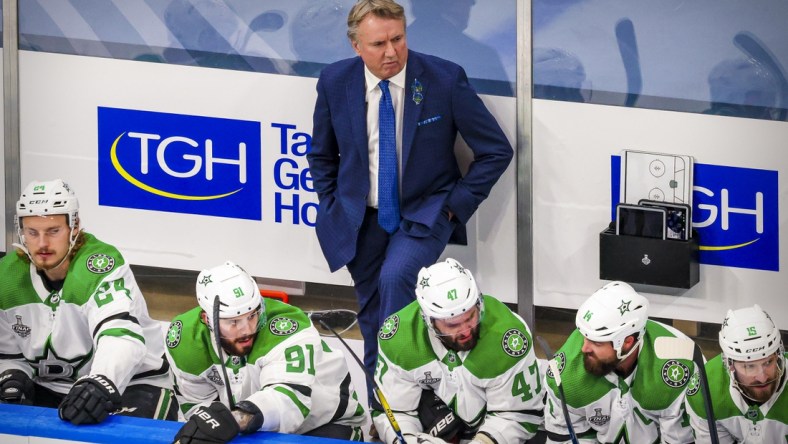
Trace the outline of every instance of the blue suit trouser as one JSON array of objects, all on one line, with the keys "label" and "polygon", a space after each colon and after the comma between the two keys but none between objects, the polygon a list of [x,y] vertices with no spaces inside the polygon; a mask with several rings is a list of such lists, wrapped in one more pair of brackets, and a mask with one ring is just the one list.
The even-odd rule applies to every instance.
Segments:
[{"label": "blue suit trouser", "polygon": [[[439,217],[430,235],[423,237],[412,236],[400,229],[390,235],[378,225],[376,209],[368,208],[359,231],[355,258],[346,265],[353,279],[359,307],[358,322],[364,342],[364,364],[370,374],[374,374],[377,358],[377,333],[384,320],[389,316],[403,308],[415,299],[415,290],[418,273],[422,267],[426,267],[435,263],[447,245],[449,237],[456,226],[456,222],[450,221],[445,213]],[[369,399],[372,400],[372,389],[368,386]]]}]

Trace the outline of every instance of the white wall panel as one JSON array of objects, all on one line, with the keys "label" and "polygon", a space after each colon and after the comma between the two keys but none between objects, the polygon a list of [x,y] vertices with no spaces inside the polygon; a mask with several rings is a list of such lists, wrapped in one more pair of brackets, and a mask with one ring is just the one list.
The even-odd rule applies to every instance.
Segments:
[{"label": "white wall panel", "polygon": [[[780,122],[552,101],[535,100],[533,133],[534,147],[534,221],[535,305],[575,309],[594,291],[606,282],[599,279],[599,234],[611,220],[611,156],[617,156],[624,148],[694,156],[696,163],[776,171],[782,177],[788,170],[788,152],[785,145],[788,138],[788,123]],[[788,329],[788,306],[785,301],[788,284],[786,237],[788,221],[784,208],[779,208],[779,272],[714,265],[700,265],[700,283],[686,292],[664,291],[672,295],[649,293],[651,316],[721,323],[727,310],[757,303],[772,315],[780,328]],[[788,185],[781,179],[775,200],[784,206],[788,199]]]},{"label": "white wall panel", "polygon": [[[312,228],[304,224],[276,223],[273,216],[274,192],[298,194],[301,202],[317,202],[313,192],[277,190],[272,167],[280,157],[280,132],[271,123],[294,124],[299,132],[311,133],[316,79],[87,57],[20,51],[20,124],[22,183],[62,176],[78,193],[84,226],[100,238],[119,247],[130,263],[195,271],[231,258],[256,276],[300,281],[352,285],[345,269],[330,275]],[[247,220],[99,205],[99,176],[98,107],[104,107],[260,122],[262,145],[262,220]],[[477,276],[484,291],[508,302],[516,302],[515,180],[514,162],[469,226],[470,247],[450,247],[445,254],[459,257]],[[483,97],[502,124],[510,140],[515,141],[515,98]],[[305,157],[291,157],[301,170],[308,167]]]}]

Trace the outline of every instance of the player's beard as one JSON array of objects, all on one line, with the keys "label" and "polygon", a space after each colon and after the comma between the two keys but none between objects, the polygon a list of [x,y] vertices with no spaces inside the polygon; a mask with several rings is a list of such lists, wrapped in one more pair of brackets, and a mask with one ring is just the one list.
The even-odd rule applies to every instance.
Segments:
[{"label": "player's beard", "polygon": [[583,356],[583,363],[586,371],[591,374],[600,377],[604,376],[614,371],[620,362],[618,358],[614,357],[610,360],[606,361],[590,354],[584,353]]},{"label": "player's beard", "polygon": [[[258,333],[256,333],[249,335],[247,335],[232,339],[222,337],[220,340],[222,348],[230,355],[237,356],[247,356],[251,351]],[[238,343],[248,340],[252,339],[243,345]]]},{"label": "player's beard", "polygon": [[480,333],[480,324],[477,324],[476,326],[470,329],[470,338],[463,342],[448,336],[438,336],[445,347],[456,352],[465,351],[469,351],[475,347],[478,341]]},{"label": "player's beard", "polygon": [[739,386],[744,391],[746,396],[754,401],[763,403],[769,400],[775,392],[780,382],[780,378],[776,378],[771,381],[758,387],[739,384]]}]

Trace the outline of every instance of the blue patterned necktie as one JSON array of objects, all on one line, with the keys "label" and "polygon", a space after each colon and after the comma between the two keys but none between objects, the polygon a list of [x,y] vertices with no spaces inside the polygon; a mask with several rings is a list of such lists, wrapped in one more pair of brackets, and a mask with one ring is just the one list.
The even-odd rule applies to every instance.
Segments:
[{"label": "blue patterned necktie", "polygon": [[395,120],[393,104],[389,90],[389,80],[382,80],[379,84],[382,94],[379,104],[379,149],[378,182],[378,221],[380,226],[389,233],[393,233],[398,227],[401,219],[399,205],[397,156],[396,145]]}]

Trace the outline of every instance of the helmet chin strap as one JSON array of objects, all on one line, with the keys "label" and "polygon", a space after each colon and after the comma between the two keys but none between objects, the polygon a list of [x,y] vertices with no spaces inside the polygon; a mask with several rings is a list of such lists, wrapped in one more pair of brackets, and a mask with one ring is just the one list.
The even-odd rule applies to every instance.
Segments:
[{"label": "helmet chin strap", "polygon": [[[729,376],[733,386],[746,398],[757,403],[762,401],[755,399],[750,396],[744,388],[749,386],[745,384],[741,384],[736,377],[735,370],[731,364],[729,364]],[[763,384],[770,384],[776,381],[781,381],[778,383],[777,390],[781,384],[786,383],[782,379],[785,373],[784,361],[782,365],[778,363],[778,373],[775,378],[769,381],[764,382]],[[780,359],[784,359],[782,354],[778,354]]]},{"label": "helmet chin strap", "polygon": [[616,352],[617,358],[622,361],[629,357],[634,351],[639,350],[640,347],[643,341],[643,334],[639,335],[639,336],[638,340],[625,355],[621,355],[621,349],[623,348],[623,344],[622,343],[622,348],[617,349]]}]

